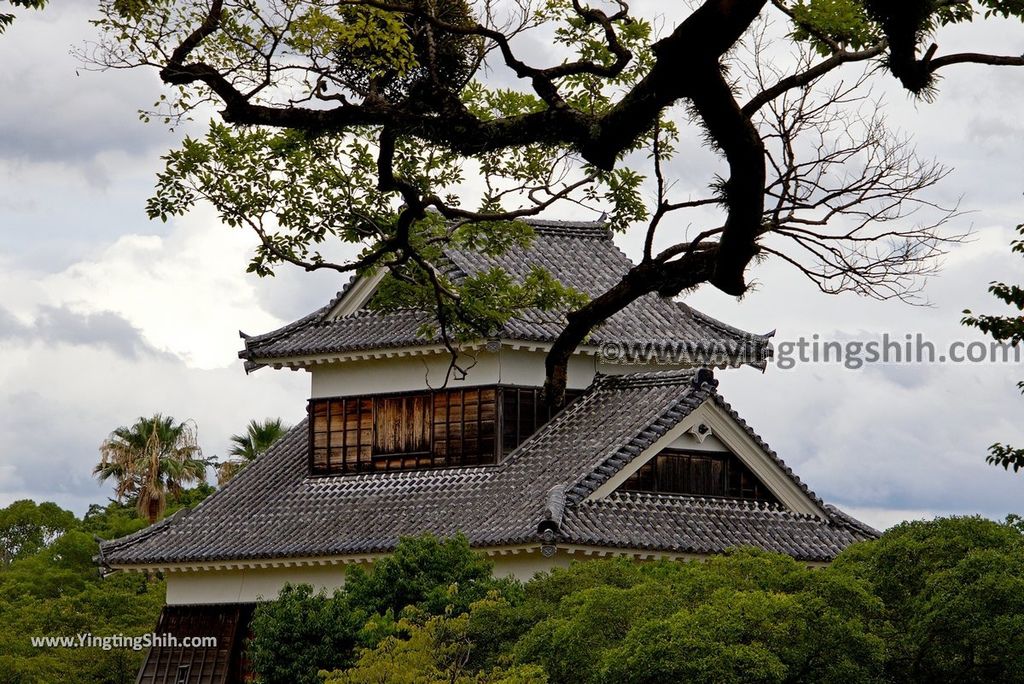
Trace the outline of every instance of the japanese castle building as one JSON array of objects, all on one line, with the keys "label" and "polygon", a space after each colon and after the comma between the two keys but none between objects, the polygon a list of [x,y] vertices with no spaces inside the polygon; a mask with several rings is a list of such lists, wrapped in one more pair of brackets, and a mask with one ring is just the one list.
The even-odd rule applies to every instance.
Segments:
[{"label": "japanese castle building", "polygon": [[[245,663],[240,651],[253,603],[274,598],[287,581],[329,589],[342,586],[347,566],[370,563],[394,548],[400,537],[428,532],[445,537],[461,532],[495,563],[495,573],[527,579],[539,571],[598,556],[694,559],[741,545],[785,553],[810,564],[828,562],[849,544],[878,533],[818,498],[724,400],[709,366],[764,365],[770,353],[769,337],[744,333],[672,300],[651,293],[599,326],[570,359],[566,408],[550,417],[541,398],[545,353],[564,324],[563,316],[535,311],[509,322],[496,338],[464,346],[466,375],[445,380],[451,358],[441,343],[420,334],[431,313],[416,311],[381,313],[369,305],[382,274],[355,279],[325,307],[279,330],[245,339],[245,367],[305,369],[312,375],[307,419],[201,505],[134,534],[102,545],[100,562],[109,570],[164,572],[168,606],[159,630],[222,636],[217,649],[153,649],[138,681],[225,682],[238,680]],[[612,286],[632,265],[600,223],[537,222],[531,247],[494,257],[453,249],[446,253],[454,279],[495,266],[520,277],[539,264],[565,284],[594,296]]]}]

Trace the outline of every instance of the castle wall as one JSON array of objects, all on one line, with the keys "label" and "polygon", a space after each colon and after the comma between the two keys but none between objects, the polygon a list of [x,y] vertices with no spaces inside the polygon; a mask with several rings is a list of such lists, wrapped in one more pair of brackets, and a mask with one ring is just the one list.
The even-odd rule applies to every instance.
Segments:
[{"label": "castle wall", "polygon": [[[347,564],[317,566],[228,569],[213,569],[169,572],[165,574],[167,585],[167,605],[226,603],[247,603],[274,599],[286,583],[312,585],[315,590],[325,590],[328,594],[344,586]],[[492,556],[495,577],[512,576],[523,581],[531,579],[536,573],[559,567],[569,567],[570,555],[562,551],[550,558],[545,557],[538,551]]]},{"label": "castle wall", "polygon": [[[377,359],[370,359],[312,366],[312,398],[328,397],[411,391],[444,386],[451,358],[447,353]],[[547,352],[503,348],[497,352],[478,351],[468,352],[459,360],[460,365],[469,370],[465,378],[459,380],[453,372],[446,386],[454,388],[501,384],[538,387],[543,385],[545,374],[544,360]],[[591,384],[596,373],[617,374],[647,370],[668,370],[667,366],[643,367],[603,363],[596,355],[576,354],[570,360],[568,371],[568,388],[583,389]]]}]

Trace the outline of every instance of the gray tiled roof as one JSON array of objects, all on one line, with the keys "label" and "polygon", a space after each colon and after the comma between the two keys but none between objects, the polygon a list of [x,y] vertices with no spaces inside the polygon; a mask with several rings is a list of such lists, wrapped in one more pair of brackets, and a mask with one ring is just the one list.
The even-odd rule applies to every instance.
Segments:
[{"label": "gray tiled roof", "polygon": [[[614,342],[647,355],[661,353],[684,354],[704,364],[763,364],[770,351],[769,335],[753,335],[723,323],[671,299],[649,294],[615,315],[594,330],[587,344],[599,346]],[[533,221],[536,236],[528,249],[512,250],[497,256],[488,256],[474,251],[450,249],[445,253],[455,279],[496,266],[521,279],[535,266],[543,267],[563,283],[595,297],[614,285],[634,264],[613,244],[610,233],[601,223]],[[246,338],[241,358],[254,361],[411,346],[438,342],[418,335],[420,325],[431,320],[432,314],[418,311],[385,313],[364,309],[346,317],[329,318],[330,312],[352,285],[352,280],[331,303],[317,311],[276,331]],[[566,325],[563,313],[530,311],[508,322],[498,336],[505,340],[551,343]]]},{"label": "gray tiled roof", "polygon": [[699,554],[716,553],[727,547],[750,546],[782,551],[800,559],[815,560],[831,559],[852,542],[865,537],[862,532],[809,515],[798,515],[771,505],[755,502],[630,492],[617,492],[601,500],[585,502],[567,513],[563,528],[567,542],[612,547]]},{"label": "gray tiled roof", "polygon": [[[307,474],[307,434],[304,422],[199,507],[136,534],[102,544],[103,562],[116,566],[327,556],[390,551],[401,537],[426,532],[447,536],[461,530],[477,548],[539,542],[545,529],[560,543],[683,553],[711,553],[738,545],[754,545],[809,561],[827,561],[849,543],[874,536],[874,530],[827,506],[824,518],[791,512],[778,506],[672,495],[614,494],[598,501],[587,501],[588,496],[705,401],[721,402],[713,381],[696,385],[694,371],[664,371],[622,376],[599,376],[592,388],[496,466],[312,477]],[[820,500],[794,478],[815,502]]]}]

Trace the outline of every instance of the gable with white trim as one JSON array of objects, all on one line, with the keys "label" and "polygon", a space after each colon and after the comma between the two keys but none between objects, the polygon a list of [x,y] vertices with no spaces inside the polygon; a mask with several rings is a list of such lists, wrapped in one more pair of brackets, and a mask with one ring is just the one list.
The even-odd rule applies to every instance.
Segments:
[{"label": "gable with white trim", "polygon": [[[639,474],[645,466],[654,465],[659,455],[670,453],[731,456],[742,465],[773,498],[790,511],[827,518],[821,507],[793,478],[780,464],[776,457],[768,451],[727,411],[712,399],[708,399],[591,494],[586,501],[596,501],[604,499],[614,492],[627,490],[630,479]],[[702,492],[678,492],[684,494],[701,496]]]}]

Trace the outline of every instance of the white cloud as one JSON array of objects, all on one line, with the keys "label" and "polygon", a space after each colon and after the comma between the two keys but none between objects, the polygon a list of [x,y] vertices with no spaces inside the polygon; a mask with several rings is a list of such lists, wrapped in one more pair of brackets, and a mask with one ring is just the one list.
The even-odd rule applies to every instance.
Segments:
[{"label": "white cloud", "polygon": [[55,500],[82,513],[90,502],[102,502],[111,490],[93,480],[90,473],[98,458],[98,446],[111,430],[157,412],[182,420],[193,419],[199,427],[200,442],[206,455],[225,455],[230,434],[242,431],[250,419],[279,415],[292,425],[302,419],[309,378],[305,373],[262,372],[246,377],[239,365],[230,368],[207,370],[191,367],[173,356],[151,353],[129,358],[108,347],[60,342],[21,341],[3,348],[5,363],[0,373],[0,411],[4,417],[4,428],[0,433],[0,507],[16,499]]},{"label": "white cloud", "polygon": [[241,344],[236,332],[239,326],[251,332],[267,332],[283,322],[263,311],[252,276],[245,276],[245,267],[255,241],[248,233],[229,230],[218,223],[210,210],[200,209],[177,221],[177,228],[167,237],[133,234],[124,235],[93,258],[74,264],[62,272],[42,278],[39,285],[51,300],[81,312],[114,311],[140,330],[144,338],[154,347],[177,355],[192,367],[216,368],[234,364]]},{"label": "white cloud", "polygon": [[92,502],[102,501],[110,490],[90,477],[100,442],[113,428],[157,412],[196,421],[206,455],[224,455],[230,434],[241,431],[250,419],[279,415],[292,424],[301,419],[309,386],[306,373],[262,372],[246,377],[236,354],[241,345],[236,331],[265,332],[283,323],[263,309],[257,279],[243,272],[253,244],[248,235],[222,227],[202,209],[175,224],[166,236],[128,233],[57,273],[19,268],[10,256],[0,255],[0,287],[7,296],[0,314],[0,348],[5,358],[0,370],[0,506],[19,498],[52,499],[81,513]]},{"label": "white cloud", "polygon": [[885,530],[904,521],[921,520],[929,520],[943,514],[932,511],[908,509],[884,509],[864,507],[848,506],[844,511],[878,530]]}]

